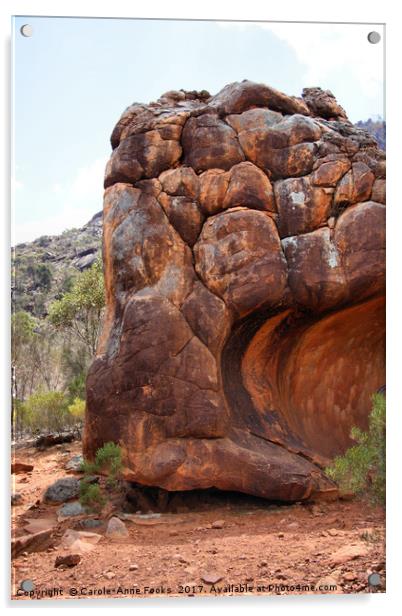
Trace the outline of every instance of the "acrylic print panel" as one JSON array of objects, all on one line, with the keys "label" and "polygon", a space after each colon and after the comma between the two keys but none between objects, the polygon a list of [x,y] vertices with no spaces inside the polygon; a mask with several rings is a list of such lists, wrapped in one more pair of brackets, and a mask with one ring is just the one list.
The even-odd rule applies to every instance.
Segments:
[{"label": "acrylic print panel", "polygon": [[383,97],[383,27],[379,25],[15,17],[13,42],[14,198],[13,216],[12,599],[21,600],[83,598],[144,598],[384,592],[385,390],[384,330],[385,132]]}]

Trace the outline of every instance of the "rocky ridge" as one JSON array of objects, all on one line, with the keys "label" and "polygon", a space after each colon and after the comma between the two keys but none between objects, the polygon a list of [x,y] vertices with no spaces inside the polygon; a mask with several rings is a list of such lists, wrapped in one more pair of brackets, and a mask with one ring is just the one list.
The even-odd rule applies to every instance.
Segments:
[{"label": "rocky ridge", "polygon": [[72,279],[76,274],[91,266],[100,255],[101,249],[102,227],[102,212],[98,212],[81,228],[68,229],[61,234],[52,236],[46,235],[40,237],[34,241],[17,244],[12,250],[12,294],[14,311],[25,310],[39,317],[45,316],[49,305],[54,299],[58,298],[68,289]]}]

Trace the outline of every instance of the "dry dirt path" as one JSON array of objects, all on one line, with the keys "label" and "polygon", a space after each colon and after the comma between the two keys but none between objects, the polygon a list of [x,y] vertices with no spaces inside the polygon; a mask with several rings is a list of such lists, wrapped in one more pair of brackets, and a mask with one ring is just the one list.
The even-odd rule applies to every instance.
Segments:
[{"label": "dry dirt path", "polygon": [[[41,552],[23,553],[14,559],[12,565],[12,598],[23,600],[54,597],[62,599],[104,597],[204,596],[258,594],[290,594],[306,592],[327,592],[348,593],[384,592],[385,586],[384,511],[361,501],[337,501],[332,503],[284,506],[276,506],[243,496],[231,499],[225,493],[206,509],[182,507],[180,513],[163,514],[156,519],[136,517],[125,523],[130,535],[121,541],[105,537],[107,518],[101,526],[90,530],[102,536],[90,552],[82,554],[78,565],[68,569],[55,568],[55,557],[69,553],[60,543],[66,528],[79,528],[75,519],[57,523],[57,507],[40,502],[46,487],[57,479],[68,475],[63,466],[72,456],[80,452],[80,442],[38,452],[32,449],[18,450],[16,459],[34,464],[33,472],[13,476],[14,490],[22,494],[23,502],[12,508],[14,537],[22,535],[27,524],[54,524],[54,531],[50,547]],[[33,584],[32,598],[19,589],[22,580],[30,580]],[[380,586],[368,585],[368,576],[374,572],[380,575]]]}]

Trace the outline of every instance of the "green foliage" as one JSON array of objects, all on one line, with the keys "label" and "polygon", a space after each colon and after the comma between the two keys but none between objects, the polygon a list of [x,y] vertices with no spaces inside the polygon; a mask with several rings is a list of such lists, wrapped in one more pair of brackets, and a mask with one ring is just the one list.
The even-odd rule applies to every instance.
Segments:
[{"label": "green foliage", "polygon": [[67,427],[71,426],[73,422],[67,407],[67,402],[63,393],[56,391],[38,391],[30,396],[22,405],[22,410],[26,425],[32,432],[36,433],[44,431],[56,432],[60,433]]},{"label": "green foliage", "polygon": [[85,414],[85,407],[86,405],[85,400],[76,397],[73,403],[68,406],[68,411],[71,415],[73,417],[80,422],[82,422],[84,418]]},{"label": "green foliage", "polygon": [[20,400],[14,398],[13,403],[12,431],[14,436],[23,432],[27,430],[30,424],[28,412],[24,403]]},{"label": "green foliage", "polygon": [[[12,304],[13,308],[12,327],[12,399],[11,416],[12,434],[18,439],[29,429],[24,402],[34,393],[40,391],[65,391],[67,406],[74,403],[75,398],[85,399],[85,378],[96,344],[101,318],[101,307],[104,303],[102,267],[99,262],[91,272],[82,274],[77,269],[77,256],[83,251],[92,250],[100,256],[101,222],[99,216],[82,229],[70,229],[58,236],[42,236],[33,242],[21,243],[11,249],[12,275]],[[54,325],[48,315],[50,306],[56,299],[62,302],[66,294],[65,306],[74,308],[70,322],[60,322]],[[77,427],[77,421],[68,412],[67,418]]]},{"label": "green foliage", "polygon": [[94,265],[77,276],[70,291],[66,292],[61,299],[54,301],[51,305],[49,311],[49,319],[53,326],[59,329],[73,331],[77,336],[87,347],[91,355],[95,353],[100,327],[101,315],[105,302],[103,274],[101,262],[97,261]]},{"label": "green foliage", "polygon": [[84,473],[84,475],[91,475],[99,473],[99,469],[100,470],[94,462],[90,462],[90,461],[85,460],[81,463],[80,467],[80,471]]},{"label": "green foliage", "polygon": [[61,284],[61,292],[64,293],[69,292],[72,290],[74,282],[76,276],[69,273],[65,275]]},{"label": "green foliage", "polygon": [[385,469],[386,464],[385,455],[386,406],[384,395],[375,393],[372,397],[372,408],[369,418],[369,425],[367,433],[356,427],[352,427],[351,437],[357,444],[348,449],[343,456],[336,457],[331,466],[326,469],[327,474],[336,481],[342,490],[350,491],[356,494],[368,493],[372,500],[378,503],[385,503]]},{"label": "green foliage", "polygon": [[48,265],[41,263],[43,264],[30,263],[27,268],[27,273],[36,287],[47,290],[48,291],[50,289],[53,276],[51,270]]},{"label": "green foliage", "polygon": [[94,461],[92,462],[85,461],[82,465],[81,470],[85,473],[91,474],[106,471],[109,475],[110,480],[113,481],[117,478],[122,468],[122,452],[120,446],[113,442],[109,442],[97,450]]},{"label": "green foliage", "polygon": [[88,479],[84,479],[80,481],[80,487],[79,500],[81,505],[92,511],[98,512],[102,509],[105,504],[106,500],[103,495],[100,486],[97,484],[91,483]]},{"label": "green foliage", "polygon": [[100,486],[96,484],[91,484],[89,477],[94,474],[100,473],[105,470],[108,474],[106,485],[110,488],[116,488],[118,485],[118,480],[122,467],[122,455],[121,448],[113,442],[109,442],[97,450],[94,461],[92,462],[85,460],[81,465],[81,470],[84,474],[84,478],[80,483],[80,501],[83,506],[98,507],[102,508],[105,502]]},{"label": "green foliage", "polygon": [[36,320],[28,313],[24,311],[19,311],[12,315],[11,326],[12,324],[12,362],[15,363],[20,357],[24,353],[24,349],[31,343],[35,335]]},{"label": "green foliage", "polygon": [[80,372],[80,373],[73,377],[68,386],[68,390],[69,398],[73,400],[77,398],[85,399],[85,388],[86,378],[84,372]]},{"label": "green foliage", "polygon": [[101,470],[107,470],[111,475],[116,476],[120,471],[122,467],[122,454],[120,446],[119,446],[113,442],[107,442],[104,446],[97,450],[95,458],[95,465]]}]

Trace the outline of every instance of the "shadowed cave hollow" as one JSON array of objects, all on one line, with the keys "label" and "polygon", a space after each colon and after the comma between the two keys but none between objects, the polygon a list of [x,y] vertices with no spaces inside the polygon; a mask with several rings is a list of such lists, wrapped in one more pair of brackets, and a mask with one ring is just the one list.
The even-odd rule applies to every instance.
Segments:
[{"label": "shadowed cave hollow", "polygon": [[274,501],[290,502],[337,496],[337,487],[323,470],[331,458],[349,447],[351,426],[367,427],[372,394],[384,385],[385,205],[385,156],[371,135],[351,123],[331,92],[305,87],[301,97],[289,96],[266,85],[246,81],[226,85],[219,93],[171,91],[147,106],[136,102],[125,110],[112,133],[112,154],[106,168],[103,219],[103,249],[107,310],[96,356],[88,374],[84,453],[90,460],[104,443],[112,440],[122,446],[125,479],[133,484],[173,492],[214,489],[244,493]]},{"label": "shadowed cave hollow", "polygon": [[283,311],[273,315],[268,311],[260,311],[246,317],[234,329],[222,354],[222,370],[225,393],[232,413],[233,423],[262,438],[299,450],[310,458],[321,462],[343,452],[351,444],[350,433],[351,426],[367,427],[372,394],[385,383],[385,353],[384,342],[385,324],[384,299],[380,297],[363,303],[319,316]]}]

